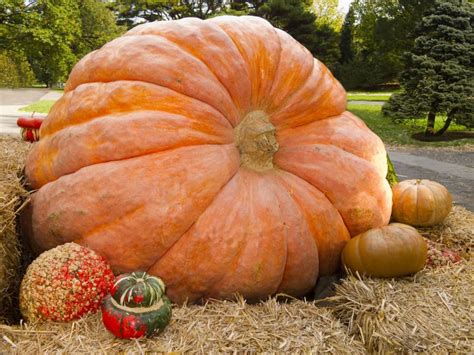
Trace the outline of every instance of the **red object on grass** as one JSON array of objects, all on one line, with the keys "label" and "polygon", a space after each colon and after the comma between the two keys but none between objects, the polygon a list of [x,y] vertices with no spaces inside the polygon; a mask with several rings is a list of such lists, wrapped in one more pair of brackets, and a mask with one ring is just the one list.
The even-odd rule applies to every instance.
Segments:
[{"label": "red object on grass", "polygon": [[17,124],[21,129],[21,135],[24,141],[34,142],[39,140],[39,130],[44,119],[44,117],[35,117],[19,117],[17,120]]}]

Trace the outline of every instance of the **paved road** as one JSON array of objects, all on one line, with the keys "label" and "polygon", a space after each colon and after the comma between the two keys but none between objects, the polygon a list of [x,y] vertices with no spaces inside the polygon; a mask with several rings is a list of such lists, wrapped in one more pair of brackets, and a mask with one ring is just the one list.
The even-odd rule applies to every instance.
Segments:
[{"label": "paved road", "polygon": [[446,186],[453,196],[454,202],[465,207],[471,211],[474,211],[474,152],[448,151],[413,148],[408,150],[389,150],[389,155],[401,180],[412,179],[427,179],[436,181]]},{"label": "paved road", "polygon": [[20,130],[16,124],[16,121],[19,116],[29,115],[29,113],[19,111],[20,108],[39,100],[57,100],[63,93],[59,91],[54,91],[47,89],[0,89],[0,134],[10,134],[15,135],[19,134]]}]

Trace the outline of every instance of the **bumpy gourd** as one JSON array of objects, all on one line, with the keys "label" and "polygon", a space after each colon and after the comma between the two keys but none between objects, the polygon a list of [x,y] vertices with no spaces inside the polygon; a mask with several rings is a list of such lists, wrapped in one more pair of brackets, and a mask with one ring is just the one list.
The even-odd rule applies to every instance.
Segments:
[{"label": "bumpy gourd", "polygon": [[169,322],[171,317],[171,304],[169,300],[165,295],[165,286],[162,280],[156,277],[151,276],[144,272],[139,271],[128,274],[123,274],[117,277],[110,290],[110,294],[104,300],[102,304],[102,317],[104,325],[111,333],[120,338],[139,338],[145,336],[149,337],[163,330]]},{"label": "bumpy gourd", "polygon": [[106,257],[116,273],[144,270],[163,279],[168,288],[168,295],[174,302],[195,301],[204,298],[231,298],[238,292],[248,299],[259,299],[280,292],[296,296],[305,294],[315,285],[318,275],[332,274],[339,266],[341,250],[351,236],[388,223],[391,212],[391,190],[385,178],[387,173],[386,151],[382,142],[359,118],[346,111],[346,95],[344,89],[323,64],[289,35],[260,18],[223,16],[205,20],[193,18],[140,25],[82,59],[74,68],[65,87],[65,94],[52,108],[41,128],[41,138],[28,157],[26,172],[30,184],[37,190],[22,220],[29,228],[28,238],[34,250],[41,251],[72,240],[89,247]]},{"label": "bumpy gourd", "polygon": [[43,253],[30,264],[22,281],[20,291],[20,309],[23,316],[28,320],[38,320],[69,321],[77,319],[88,313],[97,311],[103,298],[107,293],[114,279],[112,271],[104,258],[89,249],[74,243],[67,243]]}]

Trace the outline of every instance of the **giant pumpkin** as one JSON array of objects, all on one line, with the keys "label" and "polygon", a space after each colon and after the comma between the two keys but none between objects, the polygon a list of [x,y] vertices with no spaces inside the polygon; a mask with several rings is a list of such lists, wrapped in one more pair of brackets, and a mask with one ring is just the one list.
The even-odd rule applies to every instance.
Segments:
[{"label": "giant pumpkin", "polygon": [[386,152],[380,139],[358,118],[346,111],[346,97],[344,89],[323,64],[289,35],[260,18],[223,16],[203,21],[193,18],[140,25],[82,59],[71,72],[64,95],[52,108],[40,130],[40,140],[29,155],[26,168],[27,179],[36,191],[24,219],[32,247],[39,252],[70,241],[92,248],[107,259],[116,273],[144,270],[163,279],[168,286],[168,295],[175,302],[213,297],[231,297],[237,292],[249,299],[259,299],[278,292],[299,295],[305,294],[315,285],[318,275],[330,274],[338,268],[341,250],[351,236],[388,223],[391,211],[391,190],[385,178],[387,171]]}]

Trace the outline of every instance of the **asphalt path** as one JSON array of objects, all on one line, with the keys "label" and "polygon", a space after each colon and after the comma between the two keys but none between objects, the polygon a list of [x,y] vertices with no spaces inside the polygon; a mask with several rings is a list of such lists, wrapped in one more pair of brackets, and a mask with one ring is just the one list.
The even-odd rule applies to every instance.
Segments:
[{"label": "asphalt path", "polygon": [[20,133],[20,129],[16,123],[18,117],[31,115],[31,113],[19,111],[19,109],[32,103],[41,100],[57,100],[62,94],[63,92],[46,89],[0,89],[0,134],[18,135]]}]

